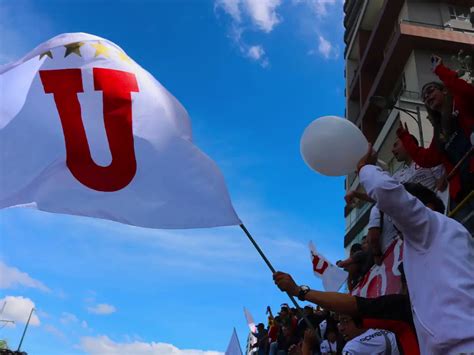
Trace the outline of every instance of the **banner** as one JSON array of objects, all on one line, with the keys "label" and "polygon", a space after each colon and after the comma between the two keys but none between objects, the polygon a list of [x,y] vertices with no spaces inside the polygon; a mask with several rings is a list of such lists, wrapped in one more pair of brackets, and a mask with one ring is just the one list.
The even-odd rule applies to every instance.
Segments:
[{"label": "banner", "polygon": [[317,252],[315,246],[312,241],[309,244],[309,246],[311,259],[315,276],[322,279],[323,286],[325,291],[334,292],[338,291],[347,279],[348,273],[342,269],[334,265],[326,258],[321,254]]},{"label": "banner", "polygon": [[0,156],[0,208],[22,205],[29,205],[44,211],[102,218],[138,226],[156,228],[192,228],[237,225],[240,221],[233,208],[222,176],[216,164],[193,144],[190,120],[185,109],[154,77],[135,62],[117,45],[105,39],[85,33],[71,33],[60,35],[42,44],[17,62],[0,67],[0,141],[2,152]]},{"label": "banner", "polygon": [[403,260],[403,241],[397,238],[389,247],[386,252],[382,264],[379,266],[375,264],[351,292],[352,295],[369,298],[373,298],[388,294],[397,294],[400,292],[401,284],[401,275],[398,268]]}]

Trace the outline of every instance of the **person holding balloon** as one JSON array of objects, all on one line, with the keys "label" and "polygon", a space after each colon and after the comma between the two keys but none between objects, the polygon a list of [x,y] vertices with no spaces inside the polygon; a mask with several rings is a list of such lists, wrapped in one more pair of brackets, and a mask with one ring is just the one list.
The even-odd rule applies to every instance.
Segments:
[{"label": "person holding balloon", "polygon": [[407,183],[403,185],[376,166],[377,156],[369,144],[369,152],[358,162],[357,169],[361,183],[371,198],[375,200],[378,208],[392,217],[394,224],[402,233],[404,242],[404,255],[403,260],[412,308],[414,321],[422,354],[470,352],[474,348],[474,276],[474,241],[465,227],[458,222],[444,215],[444,207],[442,202],[433,191],[419,184]]},{"label": "person holding balloon", "polygon": [[[367,142],[357,127],[347,120],[335,117],[324,117],[314,121],[304,132],[301,144],[301,151],[304,159],[311,168],[322,173],[335,172],[345,175],[356,167],[361,183],[370,198],[374,200],[378,209],[391,216],[394,224],[403,236],[404,249],[403,262],[420,350],[422,354],[446,354],[471,352],[474,348],[474,279],[474,240],[464,226],[457,221],[444,215],[444,205],[434,192],[420,184],[409,183],[401,184],[377,166],[377,154]],[[340,150],[330,141],[336,141],[342,148],[351,149],[350,158],[334,163],[340,153],[333,154],[333,150]],[[330,144],[321,150],[320,139]],[[353,150],[359,152],[359,158],[354,158]],[[346,141],[361,145],[347,146]],[[321,155],[325,155],[327,159],[319,159]],[[342,135],[346,135],[345,140],[341,139]],[[367,154],[360,152],[364,148]],[[305,294],[310,295],[311,290]]]},{"label": "person holding balloon", "polygon": [[[424,168],[417,165],[411,158],[398,137],[392,147],[392,152],[395,159],[403,165],[391,176],[401,183],[410,182],[419,183],[428,188],[434,191],[439,190],[445,190],[447,186],[441,187],[445,170],[443,166],[439,165],[432,168]],[[371,249],[376,264],[381,265],[385,254],[394,240],[399,237],[399,232],[393,224],[390,216],[380,212],[381,211],[375,206],[371,209],[369,218],[367,239]],[[359,198],[367,201],[374,202],[367,194],[353,191],[349,191],[344,198],[348,204],[353,202],[354,198]],[[418,145],[417,139],[412,135],[410,135],[413,142]]]}]

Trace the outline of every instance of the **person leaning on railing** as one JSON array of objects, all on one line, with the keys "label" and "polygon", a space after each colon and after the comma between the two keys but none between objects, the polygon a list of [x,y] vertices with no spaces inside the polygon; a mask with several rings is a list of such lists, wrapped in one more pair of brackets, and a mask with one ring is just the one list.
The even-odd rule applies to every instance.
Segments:
[{"label": "person leaning on railing", "polygon": [[[462,79],[458,78],[457,73],[444,66],[441,58],[437,56],[432,56],[433,70],[443,82],[431,82],[424,85],[422,89],[422,97],[429,115],[428,116],[433,126],[433,138],[429,148],[423,148],[416,145],[411,138],[407,128],[400,125],[397,134],[402,141],[405,148],[416,163],[423,167],[433,167],[439,164],[443,164],[450,179],[449,191],[453,207],[462,201],[474,188],[474,160],[471,139],[474,129],[474,86]],[[452,171],[457,164],[456,170]]]}]

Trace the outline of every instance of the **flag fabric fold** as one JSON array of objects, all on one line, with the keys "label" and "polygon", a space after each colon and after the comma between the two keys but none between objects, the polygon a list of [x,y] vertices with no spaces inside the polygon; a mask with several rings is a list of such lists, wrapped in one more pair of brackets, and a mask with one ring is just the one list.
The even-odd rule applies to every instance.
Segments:
[{"label": "flag fabric fold", "polygon": [[348,276],[347,272],[334,265],[325,257],[317,251],[315,246],[313,242],[309,242],[309,246],[314,275],[322,280],[323,286],[325,291],[334,292],[338,291],[346,280]]},{"label": "flag fabric fold", "polygon": [[185,108],[154,77],[135,62],[117,45],[103,38],[84,33],[61,34],[42,44],[18,61],[0,67],[0,208],[22,205],[34,206],[44,211],[101,218],[149,228],[199,228],[241,224],[234,210],[222,175],[216,164],[193,144],[190,120]]}]

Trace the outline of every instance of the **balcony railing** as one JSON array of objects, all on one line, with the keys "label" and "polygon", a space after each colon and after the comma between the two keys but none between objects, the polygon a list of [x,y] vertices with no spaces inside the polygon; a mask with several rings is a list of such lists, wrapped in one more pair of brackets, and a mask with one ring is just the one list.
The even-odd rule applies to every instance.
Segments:
[{"label": "balcony railing", "polygon": [[404,19],[403,20],[402,18],[401,23],[406,23],[424,27],[434,28],[444,30],[448,29],[449,30],[457,31],[461,32],[474,33],[474,29],[467,29],[454,26],[453,26],[449,24],[444,25],[429,23],[423,22]]}]

